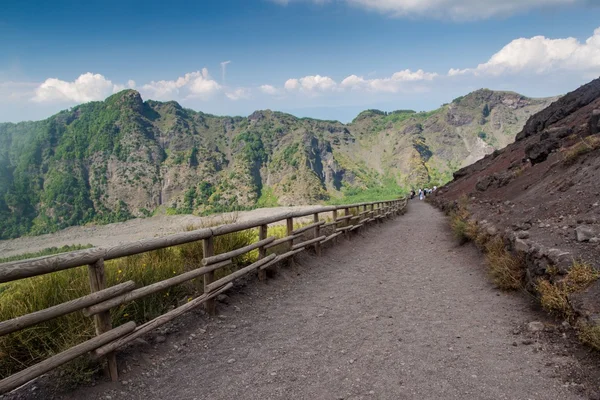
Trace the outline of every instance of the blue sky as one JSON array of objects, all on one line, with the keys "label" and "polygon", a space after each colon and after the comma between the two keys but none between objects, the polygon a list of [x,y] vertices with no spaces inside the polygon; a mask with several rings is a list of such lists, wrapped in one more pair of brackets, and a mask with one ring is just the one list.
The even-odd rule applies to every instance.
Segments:
[{"label": "blue sky", "polygon": [[0,122],[45,118],[60,110],[82,102],[101,99],[128,86],[139,90],[144,99],[176,100],[188,108],[217,114],[246,115],[257,109],[271,108],[303,116],[348,121],[365,108],[429,110],[480,87],[516,91],[529,96],[548,96],[565,93],[600,75],[600,8],[590,0],[248,0],[188,1],[167,3],[156,1],[88,1],[20,2],[9,0],[0,12]]}]

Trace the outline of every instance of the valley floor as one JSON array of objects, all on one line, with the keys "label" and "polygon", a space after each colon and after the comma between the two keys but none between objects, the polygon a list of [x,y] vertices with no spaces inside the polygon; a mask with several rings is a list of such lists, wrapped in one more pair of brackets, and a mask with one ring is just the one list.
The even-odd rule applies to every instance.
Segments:
[{"label": "valley floor", "polygon": [[26,253],[34,253],[52,247],[60,247],[70,245],[86,245],[90,244],[95,247],[109,247],[138,240],[162,236],[174,233],[181,233],[191,226],[198,228],[209,225],[230,223],[235,221],[240,222],[291,211],[300,211],[315,207],[313,206],[290,207],[262,208],[249,211],[243,211],[218,214],[202,217],[191,215],[180,215],[168,216],[164,215],[134,219],[128,221],[103,225],[74,226],[54,233],[36,236],[29,236],[8,240],[0,240],[0,258],[9,257]]},{"label": "valley floor", "polygon": [[[520,293],[508,294],[500,292],[488,282],[482,257],[474,247],[457,245],[449,230],[444,216],[427,204],[414,200],[409,205],[409,213],[390,222],[369,228],[358,237],[325,250],[322,258],[304,255],[264,283],[253,280],[240,285],[219,305],[219,317],[207,317],[199,310],[183,318],[177,325],[159,333],[121,355],[122,383],[99,382],[93,387],[83,387],[65,396],[69,399],[471,399],[584,399],[598,384],[597,363],[573,341],[570,332],[533,309],[531,299]],[[539,330],[533,321],[544,321],[545,329]],[[45,396],[39,388],[34,397]]]}]

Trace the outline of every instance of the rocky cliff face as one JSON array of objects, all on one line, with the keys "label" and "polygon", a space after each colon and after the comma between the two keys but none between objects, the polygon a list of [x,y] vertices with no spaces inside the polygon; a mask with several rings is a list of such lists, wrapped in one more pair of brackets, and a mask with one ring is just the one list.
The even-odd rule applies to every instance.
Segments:
[{"label": "rocky cliff face", "polygon": [[409,110],[387,113],[376,110],[364,111],[350,124],[301,118],[268,110],[255,112],[248,117],[220,117],[185,109],[175,102],[143,101],[136,91],[126,90],[100,102],[84,104],[62,112],[44,121],[0,125],[0,218],[0,239],[30,233],[40,233],[89,222],[110,222],[149,214],[156,211],[209,213],[255,206],[307,204],[343,197],[347,191],[386,186],[398,189],[415,185],[439,185],[450,179],[452,172],[511,142],[529,115],[548,105],[552,99],[530,99],[514,93],[479,90],[429,113],[418,113]]},{"label": "rocky cliff face", "polygon": [[[521,254],[525,260],[524,272],[526,287],[533,292],[537,292],[541,281],[562,288],[573,279],[569,274],[574,265],[585,265],[600,269],[600,189],[598,183],[600,163],[600,78],[566,95],[529,119],[515,142],[503,149],[495,151],[481,160],[456,172],[453,181],[438,191],[433,201],[446,210],[455,209],[459,203],[466,204],[472,220],[477,222],[480,230],[489,234],[500,235],[514,254]],[[565,299],[565,307],[572,307],[577,316],[587,324],[600,325],[600,281],[582,292],[569,294]]]}]

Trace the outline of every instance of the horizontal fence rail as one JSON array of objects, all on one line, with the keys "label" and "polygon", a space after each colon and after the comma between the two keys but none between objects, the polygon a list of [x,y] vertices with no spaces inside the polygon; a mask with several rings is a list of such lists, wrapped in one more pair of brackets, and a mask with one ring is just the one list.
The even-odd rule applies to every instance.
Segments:
[{"label": "horizontal fence rail", "polygon": [[[350,232],[360,230],[370,223],[401,214],[406,206],[408,200],[404,199],[335,206],[321,206],[301,211],[281,213],[272,216],[138,241],[105,248],[94,248],[51,256],[0,264],[0,284],[84,266],[88,266],[90,294],[41,310],[0,322],[0,337],[73,312],[82,311],[84,316],[93,318],[96,330],[95,337],[33,365],[0,381],[0,396],[82,355],[91,354],[93,358],[105,358],[110,376],[114,380],[118,379],[115,351],[139,337],[185,313],[201,305],[212,315],[215,311],[215,300],[218,295],[230,289],[235,280],[257,270],[259,280],[266,280],[266,269],[309,248],[313,248],[318,257],[321,253],[322,246],[344,234],[350,240]],[[129,281],[106,288],[105,261],[172,247],[202,240],[203,248],[203,259],[199,260],[196,268],[167,279],[137,288],[135,282]],[[114,308],[203,276],[204,292],[197,297],[139,326],[134,322],[129,322],[115,328],[111,327],[110,310]],[[214,240],[217,236],[258,228],[259,240],[252,244],[221,254],[214,254]],[[258,260],[217,279],[215,273],[233,265],[233,259],[253,251],[258,251]],[[286,232],[283,238],[267,237],[268,224],[285,223]],[[294,218],[311,217],[314,222],[294,228]],[[321,220],[319,215],[331,213],[331,220]]]}]

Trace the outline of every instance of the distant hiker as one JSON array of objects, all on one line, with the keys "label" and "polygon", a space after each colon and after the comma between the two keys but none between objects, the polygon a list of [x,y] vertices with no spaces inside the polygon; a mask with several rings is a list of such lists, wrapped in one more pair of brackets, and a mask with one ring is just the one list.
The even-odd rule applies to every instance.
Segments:
[{"label": "distant hiker", "polygon": [[433,192],[435,192],[437,190],[437,186],[434,186],[433,188]]},{"label": "distant hiker", "polygon": [[413,198],[414,200],[414,198],[416,194],[414,189],[411,189],[410,196],[411,201]]},{"label": "distant hiker", "polygon": [[419,191],[419,200],[423,200],[424,198],[424,193],[423,189],[420,188]]}]

